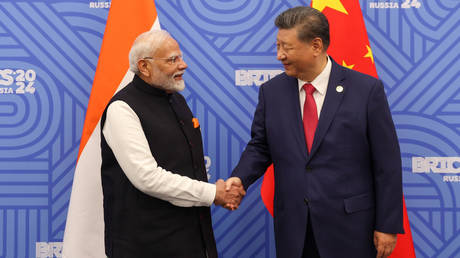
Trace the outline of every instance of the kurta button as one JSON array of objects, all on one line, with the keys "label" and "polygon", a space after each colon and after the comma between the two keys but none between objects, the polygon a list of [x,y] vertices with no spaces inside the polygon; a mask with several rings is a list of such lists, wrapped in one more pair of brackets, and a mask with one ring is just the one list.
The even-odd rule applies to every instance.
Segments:
[{"label": "kurta button", "polygon": [[306,172],[312,172],[312,168],[308,166],[306,168]]},{"label": "kurta button", "polygon": [[309,200],[306,198],[304,198],[304,201],[307,206],[309,204]]}]

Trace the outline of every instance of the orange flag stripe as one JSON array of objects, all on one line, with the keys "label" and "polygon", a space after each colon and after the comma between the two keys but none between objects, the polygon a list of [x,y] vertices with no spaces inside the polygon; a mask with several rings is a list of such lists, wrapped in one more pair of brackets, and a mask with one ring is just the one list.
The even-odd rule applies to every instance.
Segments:
[{"label": "orange flag stripe", "polygon": [[136,0],[135,5],[132,1],[118,0],[112,0],[111,5],[111,9],[108,16],[107,23],[111,25],[106,27],[98,63],[91,93],[87,109],[79,151],[79,157],[101,117],[106,105],[115,92],[126,73],[129,67],[128,54],[134,39],[141,33],[150,29],[155,21],[157,14],[153,0]]}]

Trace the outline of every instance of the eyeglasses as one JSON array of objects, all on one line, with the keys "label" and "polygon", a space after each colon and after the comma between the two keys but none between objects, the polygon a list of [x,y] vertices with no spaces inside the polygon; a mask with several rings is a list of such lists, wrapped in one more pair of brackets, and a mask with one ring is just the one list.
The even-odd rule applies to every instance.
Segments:
[{"label": "eyeglasses", "polygon": [[167,58],[162,58],[146,57],[142,58],[145,59],[153,59],[151,60],[157,59],[162,60],[166,60],[166,61],[169,65],[173,65],[177,63],[179,63],[180,60],[183,60],[183,54],[179,55],[175,55]]}]

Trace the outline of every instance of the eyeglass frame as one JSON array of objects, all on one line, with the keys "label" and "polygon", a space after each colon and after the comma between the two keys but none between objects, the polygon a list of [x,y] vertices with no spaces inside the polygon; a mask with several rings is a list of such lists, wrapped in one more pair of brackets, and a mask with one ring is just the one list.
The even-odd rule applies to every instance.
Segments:
[{"label": "eyeglass frame", "polygon": [[146,60],[156,60],[154,59],[163,60],[167,60],[167,63],[170,65],[175,65],[180,60],[178,59],[183,60],[183,54],[179,54],[181,55],[174,55],[167,58],[162,58],[148,57],[144,57],[141,59]]}]

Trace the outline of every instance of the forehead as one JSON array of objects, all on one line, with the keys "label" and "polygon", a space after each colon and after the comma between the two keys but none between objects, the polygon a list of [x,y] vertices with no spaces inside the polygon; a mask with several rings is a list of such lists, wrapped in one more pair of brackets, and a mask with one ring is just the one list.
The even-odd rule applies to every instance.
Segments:
[{"label": "forehead", "polygon": [[155,53],[155,56],[158,57],[167,57],[171,55],[176,55],[180,53],[180,49],[179,45],[176,40],[171,37],[169,37],[165,39],[161,45],[157,50]]},{"label": "forehead", "polygon": [[297,30],[296,28],[293,28],[289,29],[279,29],[277,35],[277,41],[280,43],[291,43],[289,44],[297,43],[299,42],[298,37]]}]

